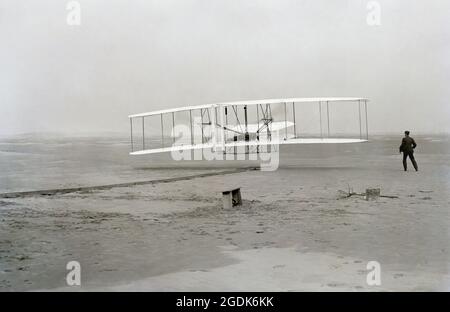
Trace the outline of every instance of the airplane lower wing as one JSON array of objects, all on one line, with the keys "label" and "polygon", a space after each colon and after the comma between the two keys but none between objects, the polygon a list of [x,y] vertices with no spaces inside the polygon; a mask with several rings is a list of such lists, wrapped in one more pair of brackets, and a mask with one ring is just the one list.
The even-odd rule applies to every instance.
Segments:
[{"label": "airplane lower wing", "polygon": [[[244,147],[251,147],[273,145],[296,144],[333,144],[354,143],[358,143],[367,142],[367,140],[361,139],[337,138],[293,138],[289,139],[275,140],[269,141],[265,140],[255,141],[246,141],[228,142],[224,144],[217,143],[215,146],[217,152],[223,152],[223,148]],[[174,145],[170,147],[143,150],[130,153],[130,155],[142,155],[162,153],[169,152],[190,150],[207,149],[211,149],[215,147],[212,143],[204,143],[206,144],[182,145]]]}]

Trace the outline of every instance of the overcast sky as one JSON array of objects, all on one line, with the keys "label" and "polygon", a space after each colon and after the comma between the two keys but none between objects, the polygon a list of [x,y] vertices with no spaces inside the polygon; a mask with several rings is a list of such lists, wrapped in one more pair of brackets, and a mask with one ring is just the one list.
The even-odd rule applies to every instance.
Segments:
[{"label": "overcast sky", "polygon": [[0,135],[30,132],[60,132],[69,133],[110,131],[127,133],[129,125],[127,115],[151,110],[231,100],[291,97],[340,96],[362,96],[370,99],[369,113],[371,133],[402,132],[405,128],[418,133],[450,132],[449,84],[450,80],[450,0],[388,0],[380,1],[380,26],[370,26],[367,22],[367,1],[363,0],[158,0],[81,0],[81,26],[67,25],[67,0],[0,0]]}]

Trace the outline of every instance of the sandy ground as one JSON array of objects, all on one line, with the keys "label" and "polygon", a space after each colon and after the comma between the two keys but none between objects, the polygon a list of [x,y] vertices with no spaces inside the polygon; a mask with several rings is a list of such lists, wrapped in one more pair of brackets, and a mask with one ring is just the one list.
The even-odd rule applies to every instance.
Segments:
[{"label": "sandy ground", "polygon": [[[450,172],[448,155],[422,155],[419,162],[421,172],[402,172],[397,155],[368,159],[364,164],[335,161],[330,165],[285,166],[274,172],[253,171],[166,183],[80,192],[60,195],[5,199],[0,200],[0,289],[4,291],[17,290],[41,290],[88,291],[92,290],[209,291],[234,290],[251,291],[323,291],[393,291],[450,290],[449,197],[449,180]],[[363,192],[368,187],[381,187],[382,194],[400,196],[396,199],[383,198],[370,202],[358,197],[339,198],[337,190],[347,190],[349,185],[357,192]],[[221,191],[240,185],[244,201],[242,206],[227,210],[222,209]],[[66,263],[73,260],[80,261],[82,285],[69,288],[66,283]],[[366,284],[367,263],[374,260],[381,264],[381,286],[370,286]]]}]

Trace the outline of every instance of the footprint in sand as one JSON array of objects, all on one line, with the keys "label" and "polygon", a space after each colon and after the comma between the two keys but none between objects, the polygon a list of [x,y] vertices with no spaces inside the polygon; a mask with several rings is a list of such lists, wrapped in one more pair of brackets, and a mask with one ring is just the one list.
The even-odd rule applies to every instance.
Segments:
[{"label": "footprint in sand", "polygon": [[108,272],[119,271],[116,269],[110,268],[107,268],[99,270],[99,272]]},{"label": "footprint in sand", "polygon": [[287,265],[276,265],[272,267],[274,269],[283,268]]},{"label": "footprint in sand", "polygon": [[332,283],[328,283],[327,286],[332,287],[337,287],[344,286],[347,284],[343,283],[333,282]]},{"label": "footprint in sand", "polygon": [[334,269],[335,269],[335,270],[340,268],[341,266],[340,265],[332,264],[328,266],[330,267],[328,268]]}]

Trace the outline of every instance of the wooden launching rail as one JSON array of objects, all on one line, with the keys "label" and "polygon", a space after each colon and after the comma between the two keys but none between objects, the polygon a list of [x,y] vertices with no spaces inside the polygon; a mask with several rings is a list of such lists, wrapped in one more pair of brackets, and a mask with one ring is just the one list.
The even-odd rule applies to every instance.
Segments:
[{"label": "wooden launching rail", "polygon": [[123,183],[106,185],[95,186],[77,187],[69,188],[53,189],[43,190],[27,191],[19,192],[1,193],[0,198],[19,198],[23,197],[44,196],[51,196],[70,193],[78,192],[82,191],[103,190],[107,190],[113,188],[122,187],[126,187],[151,184],[167,183],[206,177],[222,175],[231,174],[255,170],[257,170],[260,168],[252,167],[241,168],[228,170],[211,172],[194,175],[162,179],[154,180],[131,182],[127,182]]}]

